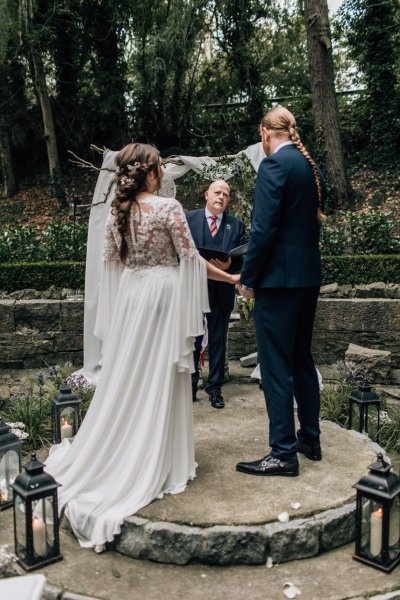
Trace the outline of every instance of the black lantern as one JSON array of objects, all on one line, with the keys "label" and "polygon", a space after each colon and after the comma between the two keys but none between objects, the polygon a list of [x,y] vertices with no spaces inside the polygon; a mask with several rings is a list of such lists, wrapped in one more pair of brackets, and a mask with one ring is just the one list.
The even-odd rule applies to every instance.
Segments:
[{"label": "black lantern", "polygon": [[386,572],[392,571],[400,562],[400,477],[391,472],[391,465],[385,461],[382,454],[378,454],[377,461],[369,466],[370,472],[354,485],[357,490],[356,519],[356,530],[355,553],[353,558],[377,568]]},{"label": "black lantern", "polygon": [[44,465],[36,459],[36,453],[32,452],[30,461],[23,467],[25,472],[17,476],[12,486],[14,493],[14,527],[15,549],[19,564],[27,571],[39,568],[62,559],[59,544],[59,527],[57,493],[58,484],[53,477],[44,471]]},{"label": "black lantern", "polygon": [[65,438],[73,438],[76,434],[79,428],[80,422],[80,414],[79,410],[80,400],[72,393],[71,388],[67,385],[61,386],[59,394],[53,399],[53,439],[55,444],[59,443]]},{"label": "black lantern", "polygon": [[17,476],[21,472],[22,458],[22,442],[15,434],[11,432],[0,416],[0,511],[13,506],[13,491],[11,485]]},{"label": "black lantern", "polygon": [[379,443],[380,415],[380,407],[381,401],[377,394],[372,390],[371,386],[366,380],[358,385],[358,389],[353,390],[350,394],[348,399],[349,405],[349,429],[354,429],[369,436],[373,440]]}]

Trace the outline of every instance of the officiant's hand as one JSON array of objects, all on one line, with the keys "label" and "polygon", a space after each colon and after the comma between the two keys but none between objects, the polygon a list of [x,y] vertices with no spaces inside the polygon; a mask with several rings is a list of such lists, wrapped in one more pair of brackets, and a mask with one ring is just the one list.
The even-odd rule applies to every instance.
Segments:
[{"label": "officiant's hand", "polygon": [[227,257],[229,258],[225,261],[223,261],[216,259],[209,260],[211,261],[209,262],[218,268],[224,271],[228,270],[231,265],[232,261],[231,257]]}]

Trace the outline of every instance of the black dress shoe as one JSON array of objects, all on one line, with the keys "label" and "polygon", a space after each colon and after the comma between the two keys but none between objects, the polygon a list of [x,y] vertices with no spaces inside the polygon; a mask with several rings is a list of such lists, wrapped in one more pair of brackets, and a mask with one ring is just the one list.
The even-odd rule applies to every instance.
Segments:
[{"label": "black dress shoe", "polygon": [[320,445],[309,445],[299,441],[297,441],[297,452],[305,455],[306,458],[313,461],[318,461],[322,460],[322,454]]},{"label": "black dress shoe", "polygon": [[218,392],[214,392],[209,395],[209,399],[213,408],[219,409],[223,409],[225,405],[224,402],[222,395]]},{"label": "black dress shoe", "polygon": [[253,475],[262,476],[280,476],[295,477],[299,475],[299,464],[297,458],[290,461],[285,461],[268,455],[264,458],[253,462],[245,463],[239,463],[236,465],[236,469],[241,472]]},{"label": "black dress shoe", "polygon": [[198,401],[197,394],[196,396],[197,391],[196,390],[192,390],[192,402],[196,402]]}]

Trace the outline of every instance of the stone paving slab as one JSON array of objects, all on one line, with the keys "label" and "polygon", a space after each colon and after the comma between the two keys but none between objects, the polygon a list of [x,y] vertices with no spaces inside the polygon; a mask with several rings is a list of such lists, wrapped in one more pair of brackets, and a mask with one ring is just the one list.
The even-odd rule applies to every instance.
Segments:
[{"label": "stone paving slab", "polygon": [[[259,459],[268,452],[267,435],[268,426],[263,395],[257,386],[244,385],[233,382],[223,388],[227,407],[223,410],[212,409],[204,392],[198,392],[200,401],[194,405],[195,443],[198,464],[197,477],[182,494],[168,495],[144,508],[135,516],[126,519],[114,549],[133,558],[147,558],[155,561],[183,564],[193,561],[222,565],[231,564],[263,564],[269,555],[277,563],[314,556],[354,540],[355,491],[352,486],[367,472],[367,467],[374,459],[379,447],[363,435],[345,430],[330,422],[321,422],[323,458],[322,462],[313,462],[299,455],[301,475],[297,478],[273,478],[253,477],[237,472],[235,468],[237,461]],[[290,523],[280,523],[277,516],[284,512],[289,513]],[[299,510],[292,507],[292,502],[300,502]]]},{"label": "stone paving slab", "polygon": [[[276,564],[271,569],[266,567],[265,562],[258,565],[240,564],[233,565],[189,563],[183,566],[156,562],[144,559],[137,560],[117,552],[112,549],[99,555],[92,551],[80,548],[76,539],[65,529],[61,530],[61,550],[64,560],[39,570],[47,579],[45,600],[65,600],[69,597],[108,600],[227,600],[284,600],[283,586],[286,581],[292,581],[301,591],[303,600],[400,600],[400,567],[388,575],[353,560],[354,543],[327,552],[331,536],[338,535],[338,541],[342,540],[341,528],[345,531],[354,521],[348,514],[348,507],[353,505],[352,501],[308,515],[299,515],[299,511],[294,511],[288,524],[279,523],[276,518],[292,497],[289,485],[286,497],[270,510],[271,519],[267,527],[278,533],[298,521],[326,521],[319,539],[321,553],[317,556]],[[213,422],[219,419],[212,435],[220,441],[208,451],[203,450],[203,456],[220,465],[219,480],[209,464],[198,470],[205,473],[203,485],[209,485],[207,473],[214,473],[209,490],[221,479],[220,494],[229,497],[230,503],[240,502],[243,509],[251,505],[255,497],[261,514],[266,515],[264,506],[278,483],[278,478],[266,481],[236,473],[234,469],[237,460],[260,457],[266,449],[265,416],[262,399],[256,385],[238,386],[231,382],[224,388],[228,407],[222,411],[212,410],[203,392],[199,393],[201,400],[195,407],[196,435],[200,435],[199,428],[205,429],[208,418]],[[349,487],[363,475],[374,456],[373,449],[362,436],[353,436],[344,432],[344,439],[350,439],[350,450],[344,445],[339,428],[323,424],[323,442],[324,460],[319,463],[312,463],[301,457],[301,477],[290,479],[291,484],[304,482],[303,497],[295,497],[303,504],[308,493],[316,496],[308,478],[319,481],[317,491],[327,497],[334,493],[323,482],[333,482],[325,472],[343,468],[351,468],[351,475],[347,478]],[[224,440],[230,440],[235,431],[230,420],[234,417],[253,438],[249,448],[246,438],[237,449],[231,444],[228,452],[223,452]],[[12,510],[0,512],[0,544],[6,544],[13,550]],[[184,497],[200,479],[196,479],[183,494],[158,500],[151,505],[152,510],[158,505],[166,515],[171,508],[168,502]],[[153,540],[160,539],[160,526],[153,527],[154,523],[166,524],[161,519],[153,521],[148,517],[132,517],[141,523],[152,522]],[[190,504],[186,505],[187,515],[199,503],[205,501],[205,497],[190,496]],[[283,555],[283,561],[291,549],[276,540],[276,547]],[[249,409],[253,404],[258,406],[255,422],[249,423]],[[221,523],[209,526],[219,535],[230,525]],[[252,525],[247,523],[236,527],[245,529],[244,541],[249,529],[263,527],[263,523]],[[186,523],[185,517],[182,522],[173,523],[178,527],[203,527]],[[219,537],[218,546],[211,545],[216,556],[223,543]],[[307,549],[312,550],[316,539],[311,534]],[[219,496],[216,490],[211,499],[210,507]],[[318,469],[319,478],[315,478],[314,469]],[[244,501],[242,496],[248,496],[248,506]],[[348,451],[357,453],[349,458]],[[240,420],[236,413],[240,408]],[[23,570],[15,566],[23,576]]]}]

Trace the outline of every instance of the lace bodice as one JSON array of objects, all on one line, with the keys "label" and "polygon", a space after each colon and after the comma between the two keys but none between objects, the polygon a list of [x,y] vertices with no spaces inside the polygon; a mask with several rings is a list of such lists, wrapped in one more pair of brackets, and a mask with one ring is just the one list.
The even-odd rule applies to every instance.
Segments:
[{"label": "lace bodice", "polygon": [[[159,198],[152,195],[139,200],[137,203],[133,203],[129,218],[129,232],[127,236],[128,256],[125,265],[129,268],[151,267],[160,265],[167,266],[176,266],[180,260],[195,256],[197,251],[188,226],[184,212],[180,203],[172,198]],[[103,252],[103,261],[120,261],[119,250],[121,243],[121,236],[117,230],[112,208],[107,220],[105,240]]]}]

